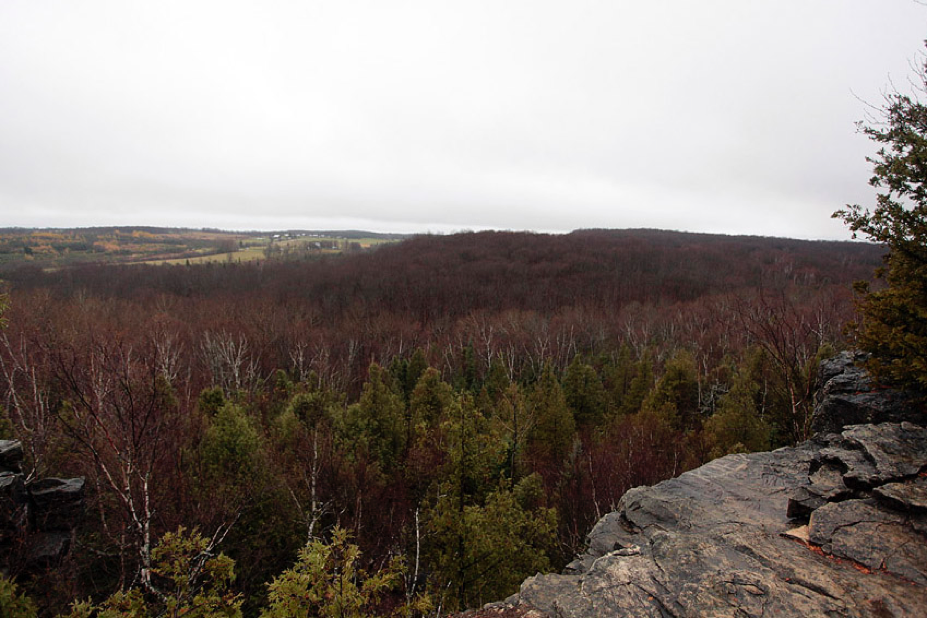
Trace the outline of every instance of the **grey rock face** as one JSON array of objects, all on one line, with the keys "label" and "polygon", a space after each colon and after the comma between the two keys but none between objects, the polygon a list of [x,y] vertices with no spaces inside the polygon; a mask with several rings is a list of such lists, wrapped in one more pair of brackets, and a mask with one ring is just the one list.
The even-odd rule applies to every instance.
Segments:
[{"label": "grey rock face", "polygon": [[27,525],[29,512],[29,506],[22,475],[4,471],[0,475],[0,546],[13,541]]},{"label": "grey rock face", "polygon": [[845,351],[830,359],[822,361],[819,372],[822,386],[812,421],[812,430],[817,433],[834,433],[849,425],[888,422],[900,422],[905,419],[927,425],[927,420],[922,409],[919,414],[908,405],[909,396],[903,392],[877,387],[859,364],[866,359],[866,355],[858,352]]},{"label": "grey rock face", "polygon": [[66,479],[49,478],[25,483],[22,472],[23,450],[20,441],[0,441],[0,567],[8,567],[17,560],[25,570],[50,568],[58,564],[70,548],[74,528],[84,516],[84,478]]},{"label": "grey rock face", "polygon": [[[539,575],[526,581],[513,605],[557,617],[632,616],[927,616],[927,515],[922,510],[927,462],[927,430],[910,423],[888,423],[875,426],[849,427],[844,432],[769,453],[728,456],[653,487],[632,489],[622,498],[617,511],[603,518],[589,535],[589,549],[561,575]],[[807,544],[789,532],[808,521]],[[797,497],[805,502],[802,510],[792,506]]]},{"label": "grey rock face", "polygon": [[878,499],[886,502],[889,507],[897,510],[927,513],[927,478],[919,477],[913,481],[896,483],[889,483],[873,490],[873,495]]},{"label": "grey rock face", "polygon": [[82,519],[84,512],[84,479],[80,478],[65,479],[53,478],[46,478],[29,484],[29,490],[33,507],[35,529],[42,531],[64,531],[73,529]]},{"label": "grey rock face", "polygon": [[23,450],[21,442],[16,440],[0,440],[0,468],[13,472],[21,472],[21,466],[23,458]]}]

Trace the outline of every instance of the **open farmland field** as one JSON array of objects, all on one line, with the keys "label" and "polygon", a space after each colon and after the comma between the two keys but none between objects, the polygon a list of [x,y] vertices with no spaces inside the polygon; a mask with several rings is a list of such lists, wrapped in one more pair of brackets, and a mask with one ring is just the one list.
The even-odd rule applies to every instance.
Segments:
[{"label": "open farmland field", "polygon": [[298,231],[276,232],[230,232],[222,230],[137,227],[111,227],[107,228],[45,229],[7,228],[0,231],[0,271],[31,264],[46,270],[85,263],[193,264],[215,262],[247,262],[268,259],[310,259],[321,255],[363,250],[403,239],[402,235],[377,235],[366,232],[318,232]]}]

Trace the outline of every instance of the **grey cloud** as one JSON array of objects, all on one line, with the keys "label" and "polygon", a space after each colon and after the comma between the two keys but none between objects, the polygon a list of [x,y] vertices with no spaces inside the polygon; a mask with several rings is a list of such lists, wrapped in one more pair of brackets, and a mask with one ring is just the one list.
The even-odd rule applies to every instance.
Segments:
[{"label": "grey cloud", "polygon": [[747,3],[728,0],[648,2],[287,2],[267,4],[203,1],[140,4],[92,0],[76,3],[62,1],[0,4],[0,225],[161,224],[244,228],[343,227],[348,223],[394,231],[500,228],[566,231],[578,227],[648,227],[843,239],[849,234],[828,215],[845,203],[871,201],[865,157],[873,148],[853,128],[890,78],[903,85],[923,39],[925,8],[907,0]]}]

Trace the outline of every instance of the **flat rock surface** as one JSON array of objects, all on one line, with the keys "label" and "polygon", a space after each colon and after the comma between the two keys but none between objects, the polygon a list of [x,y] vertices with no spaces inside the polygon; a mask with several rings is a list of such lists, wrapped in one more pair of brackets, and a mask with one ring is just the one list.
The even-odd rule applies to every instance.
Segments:
[{"label": "flat rock surface", "polygon": [[[927,616],[927,518],[923,511],[927,462],[927,429],[907,422],[851,427],[794,447],[767,453],[727,456],[653,487],[637,488],[626,493],[616,511],[603,518],[589,535],[589,549],[561,574],[536,576],[525,581],[520,592],[505,607],[564,617],[624,616],[770,616]],[[789,504],[805,498],[805,508],[796,516]]]}]

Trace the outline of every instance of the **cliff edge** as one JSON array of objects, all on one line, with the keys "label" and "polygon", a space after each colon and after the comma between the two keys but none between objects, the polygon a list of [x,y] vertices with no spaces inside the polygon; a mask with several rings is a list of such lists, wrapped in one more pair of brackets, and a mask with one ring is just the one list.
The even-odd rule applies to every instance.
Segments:
[{"label": "cliff edge", "polygon": [[[624,495],[615,511],[602,518],[589,535],[589,548],[560,574],[538,575],[525,581],[517,595],[479,611],[478,616],[596,617],[603,616],[690,617],[918,616],[927,616],[927,432],[923,405],[905,404],[901,394],[875,390],[855,366],[853,356],[845,353],[822,366],[822,378],[826,380],[816,421],[826,430],[808,442],[771,452],[726,456],[657,486],[634,488]],[[862,417],[873,422],[843,426],[841,418],[854,422]]]}]

